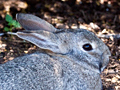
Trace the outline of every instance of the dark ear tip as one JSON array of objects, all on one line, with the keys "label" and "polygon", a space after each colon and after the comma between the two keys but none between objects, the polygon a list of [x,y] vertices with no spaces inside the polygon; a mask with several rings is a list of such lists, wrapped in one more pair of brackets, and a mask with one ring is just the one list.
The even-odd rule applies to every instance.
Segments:
[{"label": "dark ear tip", "polygon": [[18,17],[19,13],[16,14],[16,20]]},{"label": "dark ear tip", "polygon": [[21,14],[19,13],[17,13],[16,16],[17,21],[19,21],[20,17],[21,19]]},{"label": "dark ear tip", "polygon": [[25,14],[21,13],[17,13],[16,16],[16,18],[18,21],[23,18]]}]

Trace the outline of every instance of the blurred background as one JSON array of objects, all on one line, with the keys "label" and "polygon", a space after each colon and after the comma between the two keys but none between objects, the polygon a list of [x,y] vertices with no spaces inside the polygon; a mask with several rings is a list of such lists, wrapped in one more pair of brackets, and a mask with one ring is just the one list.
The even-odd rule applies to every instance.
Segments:
[{"label": "blurred background", "polygon": [[19,56],[21,56],[35,52],[39,50],[36,46],[24,40],[22,40],[17,37],[12,35],[8,35],[7,32],[15,32],[19,31],[24,30],[19,24],[16,20],[15,17],[16,13],[28,13],[33,14],[47,21],[53,25],[57,28],[73,28],[71,29],[82,28],[87,29],[90,31],[94,32],[100,39],[104,41],[111,51],[112,55],[110,58],[110,62],[108,66],[104,71],[101,76],[103,83],[103,90],[120,90],[120,0],[0,0],[0,62],[1,64],[13,59]]}]

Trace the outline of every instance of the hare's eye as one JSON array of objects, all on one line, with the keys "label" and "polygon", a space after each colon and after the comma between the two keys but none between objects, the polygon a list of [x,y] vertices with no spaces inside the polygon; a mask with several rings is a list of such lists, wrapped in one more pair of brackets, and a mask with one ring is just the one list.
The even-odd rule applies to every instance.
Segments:
[{"label": "hare's eye", "polygon": [[91,45],[88,43],[89,44],[84,44],[83,47],[84,50],[89,51],[93,49]]}]

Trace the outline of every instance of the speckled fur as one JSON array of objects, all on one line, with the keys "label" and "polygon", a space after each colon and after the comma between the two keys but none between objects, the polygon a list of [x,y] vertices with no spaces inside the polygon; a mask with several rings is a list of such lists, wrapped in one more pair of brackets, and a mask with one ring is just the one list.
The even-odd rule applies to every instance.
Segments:
[{"label": "speckled fur", "polygon": [[73,61],[72,62],[70,57],[65,55],[63,57],[55,56],[50,56],[46,54],[40,53],[35,53],[33,54],[21,57],[19,57],[15,59],[0,66],[0,90],[101,90],[101,82],[100,78],[99,73],[96,73],[82,67],[78,64],[75,64],[77,63]]},{"label": "speckled fur", "polygon": [[[38,52],[40,53],[35,53],[17,58],[4,64],[0,64],[0,90],[101,90],[102,88],[101,80],[100,75],[101,71],[105,68],[109,61],[110,52],[107,46],[98,38],[97,38],[95,34],[89,31],[83,29],[69,30],[65,29],[56,31],[58,30],[54,28],[54,27],[42,20],[42,23],[38,22],[38,17],[28,14],[19,14],[21,15],[17,18],[20,20],[18,20],[20,23],[22,18],[22,25],[25,29],[29,29],[31,26],[28,26],[34,23],[40,25],[40,26],[36,27],[44,30],[26,30],[24,32],[10,33],[16,35],[21,38],[27,40],[36,45],[45,51],[44,53]],[[89,51],[87,51],[83,49],[83,45],[85,44],[88,43],[92,45],[93,49]],[[33,26],[32,25],[32,29],[34,28],[37,29]],[[46,27],[45,27],[42,25],[46,25]],[[29,19],[28,17],[30,17],[30,21]],[[32,17],[34,17],[33,19],[32,21]],[[48,25],[49,28],[47,28]]]}]

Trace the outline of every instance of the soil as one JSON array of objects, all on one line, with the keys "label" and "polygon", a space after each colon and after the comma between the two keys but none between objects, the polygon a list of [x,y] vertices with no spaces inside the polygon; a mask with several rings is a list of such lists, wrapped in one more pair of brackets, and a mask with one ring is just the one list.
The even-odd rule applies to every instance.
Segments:
[{"label": "soil", "polygon": [[[30,13],[35,15],[47,21],[52,24],[57,28],[71,28],[75,29],[78,28],[82,28],[87,29],[94,32],[97,35],[101,34],[104,35],[111,35],[109,34],[116,35],[120,35],[120,4],[119,0],[99,0],[101,1],[93,0],[1,0],[0,3],[0,62],[1,64],[14,59],[14,58],[35,52],[39,50],[39,48],[31,43],[12,35],[8,35],[6,31],[5,32],[4,27],[8,26],[9,28],[8,24],[5,20],[5,15],[9,14],[15,19],[16,12],[17,13]],[[103,90],[120,90],[120,38],[112,37],[106,38],[102,38],[100,37],[105,43],[109,48],[111,52],[110,62],[109,63],[106,69],[102,72],[101,76],[103,84]],[[16,28],[11,31],[14,32],[24,30],[23,28]]]}]

